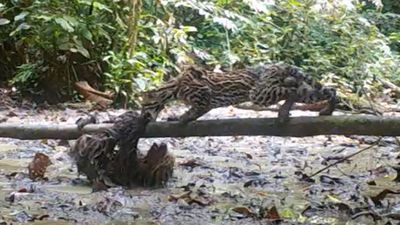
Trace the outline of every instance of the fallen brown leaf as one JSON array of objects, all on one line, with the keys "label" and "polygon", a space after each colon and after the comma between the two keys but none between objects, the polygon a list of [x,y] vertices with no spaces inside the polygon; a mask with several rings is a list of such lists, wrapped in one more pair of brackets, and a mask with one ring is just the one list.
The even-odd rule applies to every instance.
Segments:
[{"label": "fallen brown leaf", "polygon": [[264,216],[264,218],[272,220],[279,220],[281,219],[279,214],[275,206],[272,207],[268,210],[267,211]]},{"label": "fallen brown leaf", "polygon": [[195,203],[199,205],[205,207],[203,206],[207,206],[210,205],[212,201],[209,199],[205,198],[201,196],[197,196],[195,197],[191,197],[191,198],[186,200],[187,203],[190,204]]},{"label": "fallen brown leaf", "polygon": [[388,189],[384,189],[384,190],[375,196],[369,198],[374,202],[375,205],[382,205],[381,201],[389,194],[400,194],[400,192],[398,191],[393,191]]},{"label": "fallen brown leaf", "polygon": [[110,100],[113,96],[114,95],[109,93],[98,91],[93,88],[85,81],[79,81],[75,83],[75,86],[77,90],[80,94],[84,96],[85,99],[96,103],[102,107],[103,108],[107,108],[114,101]]},{"label": "fallen brown leaf", "polygon": [[35,180],[38,178],[39,178],[43,179],[46,171],[47,167],[52,164],[49,158],[46,154],[40,153],[36,153],[34,157],[32,162],[28,165],[29,177],[30,179]]},{"label": "fallen brown leaf", "polygon": [[177,201],[180,199],[185,201],[188,205],[195,203],[201,206],[207,206],[211,204],[212,200],[202,196],[198,196],[191,191],[186,191],[182,193],[177,195],[170,195],[168,198],[169,201]]},{"label": "fallen brown leaf", "polygon": [[185,162],[180,163],[179,165],[182,166],[189,167],[193,168],[202,165],[199,163],[194,159],[191,159]]},{"label": "fallen brown leaf", "polygon": [[253,159],[253,156],[251,154],[247,153],[245,153],[246,157],[249,159]]},{"label": "fallen brown leaf", "polygon": [[255,212],[254,214],[249,208],[242,206],[238,206],[240,207],[236,207],[231,210],[237,213],[239,213],[247,217],[251,217],[255,216]]},{"label": "fallen brown leaf", "polygon": [[190,194],[193,192],[191,191],[185,191],[185,192],[175,195],[170,195],[168,198],[169,201],[176,201],[180,199],[184,199],[190,197]]}]

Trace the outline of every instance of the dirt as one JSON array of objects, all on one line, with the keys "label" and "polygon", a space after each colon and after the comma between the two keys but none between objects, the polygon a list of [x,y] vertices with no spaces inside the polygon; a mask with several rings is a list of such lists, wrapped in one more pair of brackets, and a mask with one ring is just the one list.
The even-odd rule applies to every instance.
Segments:
[{"label": "dirt", "polygon": [[[0,224],[16,224],[28,222],[32,224],[180,224],[321,224],[398,224],[400,217],[400,184],[395,181],[399,159],[399,150],[398,141],[391,137],[385,137],[377,144],[378,137],[345,136],[319,136],[303,138],[257,136],[253,137],[226,137],[142,139],[138,147],[143,151],[147,151],[153,142],[165,142],[176,157],[177,161],[173,178],[166,187],[157,189],[139,188],[129,190],[119,187],[100,192],[93,193],[85,178],[77,176],[76,169],[67,154],[69,145],[65,141],[53,140],[22,141],[13,139],[0,138]],[[78,110],[35,110],[14,108],[1,111],[0,118],[5,118],[3,122],[74,123],[78,116],[84,115]],[[213,110],[200,119],[221,118],[269,117],[277,116],[275,112],[243,110],[227,107]],[[28,177],[27,166],[37,151],[48,155],[53,164],[47,169],[46,180],[32,182]],[[331,163],[374,143],[378,145],[311,178],[313,181],[304,178]],[[164,119],[174,114],[180,114],[184,111],[183,107],[178,106],[166,109],[159,119]],[[293,111],[292,116],[317,116],[314,112]],[[109,111],[113,115],[121,114],[123,110]],[[106,113],[100,113],[105,121],[108,117]]]}]

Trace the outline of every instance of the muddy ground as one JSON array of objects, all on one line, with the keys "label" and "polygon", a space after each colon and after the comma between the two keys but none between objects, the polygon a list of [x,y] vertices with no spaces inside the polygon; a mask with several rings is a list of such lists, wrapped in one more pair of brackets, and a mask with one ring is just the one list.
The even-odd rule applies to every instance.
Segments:
[{"label": "muddy ground", "polygon": [[[166,188],[154,189],[139,188],[131,190],[115,188],[93,194],[84,177],[77,178],[76,169],[67,154],[69,145],[64,141],[52,140],[23,141],[4,138],[0,140],[0,224],[159,224],[183,225],[192,224],[338,224],[398,224],[400,220],[400,184],[395,181],[397,177],[396,167],[399,163],[399,146],[397,140],[391,137],[383,138],[378,145],[356,156],[313,177],[313,181],[300,178],[315,172],[329,164],[376,142],[377,137],[365,137],[321,136],[302,138],[253,136],[255,137],[225,137],[142,139],[138,147],[145,152],[153,142],[165,142],[176,157],[175,175]],[[74,123],[77,117],[84,115],[76,110],[47,110],[10,109],[1,111],[0,117],[6,122]],[[36,152],[41,152],[49,155],[52,163],[46,174],[48,180],[33,182],[27,176],[27,166]],[[200,119],[251,117],[272,117],[277,115],[273,112],[258,112],[228,107],[214,110]],[[161,119],[184,112],[181,106],[168,109],[161,115]],[[314,112],[293,111],[292,116],[308,115],[317,116]],[[110,112],[115,115],[124,112],[119,110]],[[102,112],[103,118],[107,118],[106,114]]]}]

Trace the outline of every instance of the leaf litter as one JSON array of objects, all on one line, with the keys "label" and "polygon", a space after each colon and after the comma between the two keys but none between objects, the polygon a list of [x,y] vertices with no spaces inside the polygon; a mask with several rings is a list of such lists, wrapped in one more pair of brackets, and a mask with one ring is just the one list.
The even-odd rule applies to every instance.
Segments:
[{"label": "leaf litter", "polygon": [[[400,221],[399,148],[394,138],[383,138],[378,145],[347,160],[347,156],[376,142],[377,138],[357,136],[319,136],[302,138],[257,136],[249,137],[223,137],[142,139],[139,144],[140,149],[148,149],[153,142],[166,142],[177,159],[174,176],[166,188],[151,189],[141,188],[126,190],[120,187],[93,193],[85,177],[78,177],[76,170],[67,154],[68,142],[53,140],[23,141],[4,138],[0,139],[0,224],[12,224],[29,222],[33,224],[42,224],[47,221],[52,224],[86,223],[92,224],[283,224],[396,224]],[[31,109],[16,108],[0,113],[0,118],[10,118],[14,121],[56,122],[75,123],[76,119],[85,114],[78,110],[68,109],[62,111],[41,109],[39,114]],[[229,107],[213,110],[200,119],[255,117],[269,117],[276,116],[275,112],[251,111]],[[179,115],[185,110],[180,106],[167,109],[160,117],[164,120],[172,115]],[[123,109],[100,113],[102,119],[121,114]],[[342,163],[333,166],[313,177],[309,177],[315,172],[339,160],[345,159]],[[40,176],[30,179],[28,167],[37,167]],[[316,116],[315,112],[294,111],[292,116]],[[36,154],[48,156],[51,166],[44,158],[35,164],[34,159]]]}]

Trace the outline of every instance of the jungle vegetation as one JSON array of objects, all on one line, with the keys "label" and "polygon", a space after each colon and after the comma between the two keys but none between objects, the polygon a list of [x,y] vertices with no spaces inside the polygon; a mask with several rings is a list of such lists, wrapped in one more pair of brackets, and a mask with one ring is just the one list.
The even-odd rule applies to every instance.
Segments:
[{"label": "jungle vegetation", "polygon": [[196,62],[228,69],[233,69],[259,63],[282,61],[295,65],[326,83],[334,83],[339,89],[341,95],[350,98],[366,97],[382,90],[382,79],[400,85],[399,59],[400,43],[400,3],[396,0],[224,0],[115,0],[111,1],[101,0],[6,0],[0,2],[0,81],[2,85],[14,87],[22,95],[37,96],[38,100],[53,102],[75,100],[79,97],[73,85],[76,81],[85,80],[98,90],[113,90],[117,103],[137,105],[137,93],[158,85],[177,71],[180,64],[189,62],[196,58]]}]

